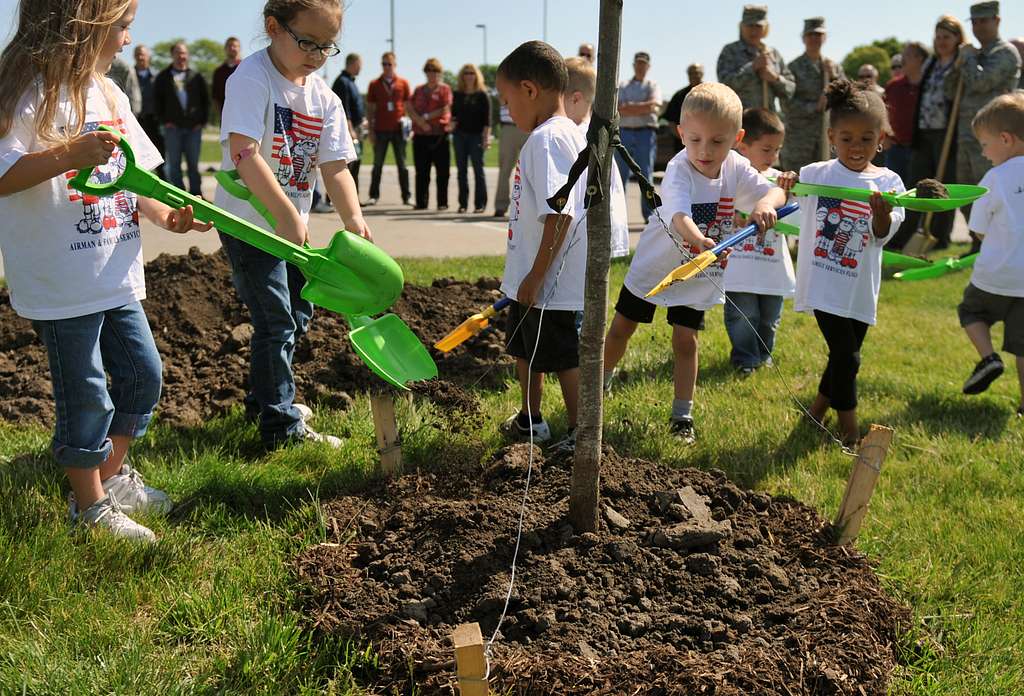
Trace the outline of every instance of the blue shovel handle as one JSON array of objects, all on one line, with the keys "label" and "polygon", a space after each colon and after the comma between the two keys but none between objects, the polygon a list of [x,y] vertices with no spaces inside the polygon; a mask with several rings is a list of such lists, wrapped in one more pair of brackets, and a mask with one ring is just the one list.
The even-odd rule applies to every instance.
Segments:
[{"label": "blue shovel handle", "polygon": [[[727,238],[711,249],[711,253],[717,256],[727,249],[755,234],[759,231],[756,224],[750,224],[731,236]],[[785,205],[777,210],[777,217],[781,219],[799,210],[799,203],[793,202]]]}]

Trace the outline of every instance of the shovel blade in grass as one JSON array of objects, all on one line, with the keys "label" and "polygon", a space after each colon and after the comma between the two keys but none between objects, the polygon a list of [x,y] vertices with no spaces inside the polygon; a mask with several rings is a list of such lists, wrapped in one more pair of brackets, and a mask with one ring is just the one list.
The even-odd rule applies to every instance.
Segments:
[{"label": "shovel blade in grass", "polygon": [[[719,255],[725,250],[754,235],[758,232],[757,224],[751,224],[724,240],[711,249],[705,251],[675,269],[667,275],[652,290],[647,293],[646,297],[655,296],[677,282],[682,282],[690,279],[702,272],[717,261]],[[777,210],[778,218],[786,217],[799,209],[799,203],[790,203]]]},{"label": "shovel blade in grass", "polygon": [[446,336],[433,345],[436,349],[445,353],[449,352],[470,338],[478,334],[489,325],[490,318],[503,309],[511,302],[510,298],[503,298],[484,310],[471,316]]},{"label": "shovel blade in grass", "polygon": [[937,278],[949,273],[969,268],[973,266],[979,254],[973,254],[962,258],[948,258],[923,268],[915,268],[902,271],[894,275],[894,279],[905,281],[917,281]]}]

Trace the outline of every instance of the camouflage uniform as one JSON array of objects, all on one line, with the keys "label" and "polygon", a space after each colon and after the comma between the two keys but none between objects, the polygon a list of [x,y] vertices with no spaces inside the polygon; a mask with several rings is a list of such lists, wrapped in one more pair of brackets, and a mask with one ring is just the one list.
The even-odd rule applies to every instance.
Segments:
[{"label": "camouflage uniform", "polygon": [[785,103],[786,133],[782,155],[783,169],[797,171],[803,166],[821,160],[821,142],[823,111],[818,111],[819,101],[829,81],[843,77],[842,66],[828,59],[824,59],[824,73],[822,61],[811,60],[806,53],[793,60],[788,66],[795,80],[795,90],[792,97]]},{"label": "camouflage uniform", "polygon": [[982,154],[981,148],[971,127],[972,120],[978,111],[995,97],[1016,90],[1020,71],[1021,59],[1013,45],[1000,38],[987,47],[965,58],[962,67],[953,66],[946,75],[944,87],[947,95],[950,99],[954,98],[959,78],[963,75],[963,86],[958,122],[957,182],[967,184],[977,184],[992,165]]},{"label": "camouflage uniform", "polygon": [[732,88],[739,96],[744,108],[764,107],[776,113],[780,112],[776,98],[784,103],[793,95],[796,86],[793,77],[779,52],[773,48],[767,49],[768,57],[768,67],[781,77],[777,82],[768,84],[769,92],[769,105],[764,105],[763,99],[762,81],[752,67],[752,62],[758,54],[758,49],[740,40],[724,46],[720,54],[717,64],[717,76],[719,81]]}]

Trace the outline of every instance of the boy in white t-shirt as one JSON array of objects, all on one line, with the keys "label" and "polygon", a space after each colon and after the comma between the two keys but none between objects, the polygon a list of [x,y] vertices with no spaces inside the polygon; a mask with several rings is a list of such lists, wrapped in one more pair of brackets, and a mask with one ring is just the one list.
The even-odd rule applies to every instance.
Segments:
[{"label": "boy in white t-shirt", "polygon": [[529,41],[516,48],[498,67],[495,85],[517,128],[530,134],[521,151],[515,174],[509,221],[507,254],[501,290],[512,300],[507,320],[508,353],[515,357],[522,394],[522,410],[504,423],[503,430],[516,437],[541,442],[550,440],[550,429],[541,414],[541,393],[544,373],[557,373],[566,407],[569,432],[559,448],[569,450],[574,446],[578,393],[578,338],[574,314],[583,308],[586,247],[584,195],[586,175],[582,175],[562,211],[554,211],[547,202],[566,182],[571,167],[587,143],[579,127],[566,116],[563,99],[568,79],[564,58],[551,46],[539,41]]},{"label": "boy in white t-shirt", "polygon": [[[568,84],[565,95],[565,109],[567,117],[579,126],[585,136],[589,128],[593,102],[596,92],[596,70],[591,62],[578,56],[567,58]],[[609,194],[611,214],[611,258],[629,255],[629,233],[625,192],[622,180],[617,167],[613,167]]]},{"label": "boy in white t-shirt", "polygon": [[963,388],[964,394],[982,393],[1004,370],[1002,361],[993,348],[990,332],[991,324],[1004,321],[1003,350],[1015,355],[1022,397],[1017,415],[1024,418],[1024,92],[999,96],[978,112],[972,124],[985,156],[993,165],[981,182],[990,192],[973,205],[969,226],[971,231],[985,238],[958,311],[960,322],[981,358]]},{"label": "boy in white t-shirt", "polygon": [[[742,245],[734,248],[724,275],[724,284],[727,300],[724,309],[725,325],[732,344],[731,361],[741,376],[749,376],[757,368],[771,363],[777,329],[781,319],[784,298],[794,296],[795,276],[792,260],[785,239],[773,230],[768,230],[764,235],[746,240]],[[738,152],[749,160],[752,166],[767,177],[779,175],[779,171],[772,167],[782,147],[785,133],[781,119],[771,111],[761,108],[745,109],[743,116],[744,138],[737,146]]]},{"label": "boy in white t-shirt", "polygon": [[[763,231],[772,227],[777,220],[776,208],[785,204],[786,194],[754,169],[748,161],[731,148],[743,139],[741,100],[729,87],[718,83],[704,83],[691,90],[683,104],[679,132],[686,148],[669,162],[661,188],[662,204],[643,232],[616,306],[616,313],[608,333],[605,352],[606,385],[639,323],[651,323],[657,305],[668,307],[668,323],[673,326],[674,394],[670,423],[672,432],[689,444],[695,440],[692,409],[698,366],[698,331],[703,328],[704,311],[724,302],[722,279],[727,253],[719,257],[721,261],[689,281],[675,284],[652,298],[644,299],[647,293],[683,261],[712,247],[733,232],[733,218],[736,208],[751,210],[750,219]],[[687,250],[681,254],[678,245]]]}]

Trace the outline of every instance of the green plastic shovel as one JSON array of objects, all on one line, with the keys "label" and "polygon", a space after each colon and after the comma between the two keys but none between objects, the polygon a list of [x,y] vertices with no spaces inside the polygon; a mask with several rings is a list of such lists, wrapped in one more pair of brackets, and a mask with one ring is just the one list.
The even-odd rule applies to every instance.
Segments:
[{"label": "green plastic shovel", "polygon": [[921,268],[908,269],[895,274],[894,278],[905,281],[914,281],[938,278],[949,273],[969,268],[973,266],[979,254],[973,254],[962,258],[950,258],[931,264],[927,267]]},{"label": "green plastic shovel", "polygon": [[[933,262],[915,257],[896,253],[887,250],[883,250],[882,267],[898,268],[902,269],[925,268],[932,266]],[[779,221],[772,229],[778,233],[790,236],[799,236],[801,230],[798,226],[785,222]]]},{"label": "green plastic shovel", "polygon": [[[352,328],[349,338],[358,356],[379,376],[392,385],[406,390],[406,382],[426,380],[438,376],[437,367],[430,355],[409,327],[396,315],[390,314],[374,319],[367,316],[345,315],[346,319]],[[220,170],[214,177],[229,195],[248,202],[264,219],[272,227],[276,227],[275,219],[265,206],[242,181],[238,172]]]},{"label": "green plastic shovel", "polygon": [[[405,335],[395,332],[393,320],[376,324],[366,316],[389,308],[400,295],[404,284],[402,272],[397,263],[372,243],[347,231],[336,234],[327,247],[321,249],[303,248],[224,211],[198,197],[187,193],[158,179],[155,175],[136,166],[134,155],[129,143],[122,137],[119,143],[125,167],[118,179],[90,184],[93,168],[82,170],[70,181],[70,185],[83,193],[103,197],[125,190],[160,201],[175,208],[191,205],[196,219],[214,224],[219,230],[296,266],[308,280],[301,292],[302,297],[314,304],[353,318],[350,322],[363,332],[353,346],[370,367],[387,381],[402,389],[408,381],[428,379],[437,375],[436,365],[411,330]],[[102,126],[106,130],[117,133],[114,129]]]},{"label": "green plastic shovel", "polygon": [[[973,202],[987,193],[987,188],[979,186],[956,184],[947,184],[949,198],[917,198],[915,188],[900,194],[881,192],[882,197],[891,205],[921,212],[939,212],[953,210]],[[795,183],[791,191],[794,195],[817,195],[862,202],[869,202],[874,191],[867,189],[831,186],[818,184]]]}]

